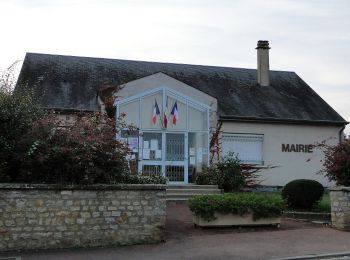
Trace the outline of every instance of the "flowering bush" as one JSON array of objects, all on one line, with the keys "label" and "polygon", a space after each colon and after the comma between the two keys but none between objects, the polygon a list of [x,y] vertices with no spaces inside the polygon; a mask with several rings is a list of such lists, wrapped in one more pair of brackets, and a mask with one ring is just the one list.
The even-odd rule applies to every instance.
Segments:
[{"label": "flowering bush", "polygon": [[[100,114],[97,113],[93,114],[82,114],[78,116],[76,121],[71,125],[63,127],[54,114],[50,114],[37,121],[29,131],[19,140],[13,161],[11,163],[10,171],[4,176],[0,176],[1,181],[35,183],[60,183],[81,184],[104,183],[112,183],[125,182],[125,175],[128,174],[128,165],[125,158],[129,151],[127,145],[115,139],[116,127],[115,120],[106,117]],[[122,122],[117,120],[117,128],[123,127]]]},{"label": "flowering bush", "polygon": [[347,139],[342,142],[334,146],[325,146],[325,159],[323,164],[324,168],[322,171],[325,175],[331,181],[335,181],[337,185],[350,186],[350,140]]}]

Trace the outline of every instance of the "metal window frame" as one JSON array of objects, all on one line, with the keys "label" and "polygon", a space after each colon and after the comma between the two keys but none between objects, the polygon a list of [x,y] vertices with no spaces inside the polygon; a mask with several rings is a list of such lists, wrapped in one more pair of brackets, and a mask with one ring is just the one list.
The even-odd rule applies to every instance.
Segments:
[{"label": "metal window frame", "polygon": [[[183,165],[185,170],[184,174],[184,182],[170,182],[173,184],[188,184],[188,168],[189,164],[188,159],[188,133],[203,133],[208,135],[207,147],[208,157],[206,164],[209,165],[210,149],[209,132],[210,134],[210,106],[202,103],[190,97],[176,91],[165,86],[161,86],[123,99],[114,101],[114,105],[116,108],[116,114],[118,118],[120,115],[120,106],[138,100],[139,104],[139,116],[138,120],[139,132],[139,143],[138,150],[139,154],[138,171],[142,171],[143,165],[157,165],[161,166],[162,175],[165,176],[165,167],[170,164],[166,160],[166,134],[171,133],[184,134],[185,141],[184,162],[174,162],[170,165]],[[186,123],[185,129],[172,129],[170,130],[162,128],[142,128],[142,98],[153,95],[162,91],[163,100],[162,101],[162,113],[163,113],[167,96],[174,98],[185,104],[186,108]],[[162,161],[148,160],[142,160],[141,148],[143,144],[143,132],[147,132],[162,133]],[[189,107],[191,107],[202,112],[206,111],[207,117],[207,122],[205,130],[189,130]],[[119,134],[116,138],[120,138]]]}]

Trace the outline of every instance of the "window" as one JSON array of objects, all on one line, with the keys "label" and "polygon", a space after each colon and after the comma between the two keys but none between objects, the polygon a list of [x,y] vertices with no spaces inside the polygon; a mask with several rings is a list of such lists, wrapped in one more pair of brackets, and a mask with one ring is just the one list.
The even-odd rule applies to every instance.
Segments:
[{"label": "window", "polygon": [[[124,119],[126,124],[133,125],[139,127],[139,99],[135,99],[131,101],[120,105],[119,111],[119,115],[124,114],[125,114],[125,118]],[[132,113],[129,112],[132,111]]]},{"label": "window", "polygon": [[208,165],[209,157],[209,107],[187,96],[165,87],[150,90],[115,102],[118,116],[124,112],[126,123],[135,125],[138,129],[134,133],[127,129],[122,130],[118,135],[127,144],[133,153],[131,158],[137,161],[137,171],[141,172],[145,175],[150,175],[154,174],[168,177],[170,182],[177,183],[183,183],[194,182],[196,177],[196,173],[202,171],[204,167]]},{"label": "window", "polygon": [[223,134],[222,143],[222,155],[227,156],[231,152],[237,154],[242,163],[251,164],[262,165],[264,164],[263,159],[262,153],[263,147],[263,135],[247,134]]},{"label": "window", "polygon": [[[141,98],[141,127],[144,129],[160,129],[162,126],[161,117],[162,113],[162,109],[163,97],[162,92],[158,92],[150,95],[145,96]],[[156,113],[156,120],[154,125],[153,121],[153,115],[156,102],[159,109],[159,114],[157,115]],[[130,109],[129,113],[134,113],[134,111]]]},{"label": "window", "polygon": [[202,111],[195,108],[191,106],[189,106],[188,114],[189,118],[189,130],[195,130],[204,131],[208,128],[207,123],[207,112],[204,108]]}]

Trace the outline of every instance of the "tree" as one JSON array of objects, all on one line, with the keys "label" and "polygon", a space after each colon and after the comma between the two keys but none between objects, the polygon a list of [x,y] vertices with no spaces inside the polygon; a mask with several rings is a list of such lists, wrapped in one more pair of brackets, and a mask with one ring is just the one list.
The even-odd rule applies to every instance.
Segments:
[{"label": "tree", "polygon": [[44,113],[44,112],[36,102],[32,95],[28,92],[24,91],[20,92],[15,92],[14,89],[16,82],[16,68],[18,61],[7,68],[7,69],[0,71],[0,177],[4,172],[8,171],[12,160],[13,152],[19,140]]}]

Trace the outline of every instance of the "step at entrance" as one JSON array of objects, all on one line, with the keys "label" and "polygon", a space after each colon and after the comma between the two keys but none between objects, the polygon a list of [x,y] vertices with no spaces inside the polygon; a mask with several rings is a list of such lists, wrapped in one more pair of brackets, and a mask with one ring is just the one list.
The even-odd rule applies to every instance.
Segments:
[{"label": "step at entrance", "polygon": [[167,201],[182,201],[187,200],[192,197],[198,195],[200,195],[221,194],[223,190],[219,189],[217,185],[196,185],[193,184],[189,185],[168,185],[166,191],[166,195]]}]

